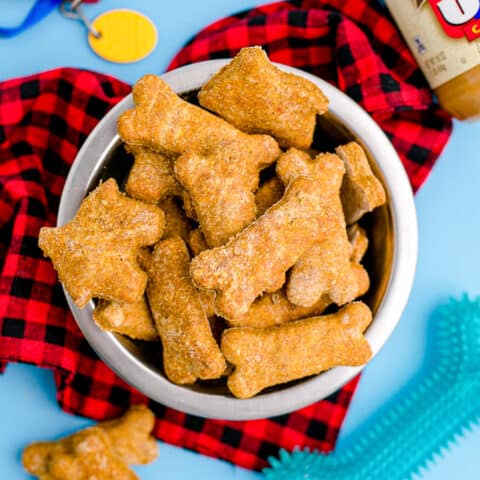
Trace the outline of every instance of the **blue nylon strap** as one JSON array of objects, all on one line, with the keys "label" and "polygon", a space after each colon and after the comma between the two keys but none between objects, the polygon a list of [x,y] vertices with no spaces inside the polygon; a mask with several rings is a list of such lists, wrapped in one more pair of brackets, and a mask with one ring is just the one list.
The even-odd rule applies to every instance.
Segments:
[{"label": "blue nylon strap", "polygon": [[36,0],[36,1],[23,21],[17,27],[0,27],[0,37],[12,37],[20,33],[39,22],[58,6],[61,2],[61,0]]}]

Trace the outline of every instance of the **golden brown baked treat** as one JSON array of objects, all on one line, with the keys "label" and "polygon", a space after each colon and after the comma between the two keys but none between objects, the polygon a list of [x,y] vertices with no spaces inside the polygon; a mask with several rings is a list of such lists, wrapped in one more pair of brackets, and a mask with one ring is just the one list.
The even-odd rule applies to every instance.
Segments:
[{"label": "golden brown baked treat", "polygon": [[266,210],[272,206],[281,199],[284,193],[284,188],[283,184],[279,178],[275,176],[267,180],[262,184],[260,186],[255,194],[255,200],[257,211],[257,216],[260,216],[264,214]]},{"label": "golden brown baked treat", "polygon": [[150,435],[154,422],[154,416],[148,408],[142,405],[137,405],[130,408],[123,416],[118,419],[97,424],[97,425],[80,431],[54,442],[36,442],[25,448],[22,457],[23,465],[28,472],[42,480],[115,480],[138,480],[137,476],[128,468],[127,464],[144,464],[152,461],[158,456],[158,449],[156,441]]},{"label": "golden brown baked treat", "polygon": [[343,233],[332,233],[332,237],[315,244],[300,258],[292,269],[287,288],[287,296],[290,302],[296,305],[307,307],[314,305],[326,294],[332,302],[340,306],[350,302],[367,292],[370,285],[368,274],[362,265],[349,259],[350,245],[347,240],[345,241]]},{"label": "golden brown baked treat", "polygon": [[123,303],[111,302],[103,300],[99,301],[93,313],[93,317],[98,326],[104,330],[122,334],[134,339],[146,341],[155,341],[159,339],[146,299],[143,297],[139,302],[131,303]]},{"label": "golden brown baked treat", "polygon": [[97,297],[119,302],[133,303],[141,300],[146,284],[146,276],[137,263],[137,252],[140,247],[154,244],[162,235],[164,223],[164,214],[158,207],[129,198],[119,192],[115,179],[109,179],[100,185],[83,200],[74,218],[64,226],[55,228],[43,227],[39,235],[39,246],[47,257],[51,258],[60,279],[77,306],[84,307],[93,297]]},{"label": "golden brown baked treat", "polygon": [[180,183],[189,194],[201,228],[208,245],[212,247],[223,245],[234,235],[256,218],[256,209],[254,192],[258,186],[260,170],[275,160],[280,151],[275,144],[271,155],[267,158],[257,157],[255,149],[250,142],[233,142],[219,145],[211,152],[200,152],[188,151],[177,159],[174,170],[177,178]]},{"label": "golden brown baked treat", "polygon": [[206,108],[215,112],[243,131],[251,133],[267,133],[275,137],[282,146],[294,146],[300,148],[307,148],[311,145],[316,122],[316,115],[325,113],[328,108],[328,100],[321,90],[313,83],[306,79],[290,73],[285,73],[272,64],[261,47],[249,47],[241,50],[229,64],[224,67],[204,85],[198,95],[199,103]]},{"label": "golden brown baked treat", "polygon": [[176,180],[173,171],[174,157],[170,157],[141,146],[126,145],[126,150],[134,154],[134,163],[128,177],[125,189],[127,193],[130,197],[150,203],[157,203],[169,196],[175,196],[182,199],[185,212],[189,218],[196,219],[196,215],[188,195]]},{"label": "golden brown baked treat", "polygon": [[[245,326],[257,328],[263,328],[311,316],[322,314],[332,301],[328,295],[322,295],[318,301],[310,307],[302,307],[294,305],[288,300],[285,289],[283,288],[276,292],[264,295],[255,301],[246,313],[233,319],[227,323],[231,326]],[[349,230],[349,240],[352,246],[351,253],[351,261],[356,262],[360,262],[365,252],[368,245],[368,239],[364,229],[355,224]],[[357,286],[359,290],[352,295],[357,298],[364,294],[367,287],[361,280],[363,273],[359,273],[359,281],[354,281],[354,286]]]},{"label": "golden brown baked treat", "polygon": [[368,249],[369,241],[365,230],[356,223],[347,228],[347,232],[350,244],[351,244],[351,261],[360,263]]},{"label": "golden brown baked treat", "polygon": [[309,247],[330,233],[324,224],[331,207],[331,195],[325,195],[319,182],[305,177],[299,177],[290,184],[281,200],[241,232],[231,239],[227,245],[202,252],[192,260],[190,269],[193,280],[199,287],[217,291],[217,311],[223,317],[229,320],[245,313],[256,298],[263,293],[277,291],[284,284],[286,271],[294,264]]},{"label": "golden brown baked treat", "polygon": [[[215,301],[216,295],[214,291],[197,288],[198,293],[206,314],[212,324],[212,317],[216,316],[216,312]],[[198,228],[191,231],[189,235],[188,241],[188,245],[193,256],[197,255],[201,252],[208,249],[205,239],[201,230]]]},{"label": "golden brown baked treat", "polygon": [[226,367],[225,361],[212,335],[206,314],[198,293],[191,281],[189,274],[190,259],[185,243],[178,237],[173,237],[156,244],[150,262],[147,268],[148,277],[147,294],[156,327],[161,339],[163,348],[163,367],[168,378],[173,382],[179,384],[192,383],[198,379],[213,379],[221,376]]},{"label": "golden brown baked treat", "polygon": [[181,155],[188,150],[195,152],[212,152],[222,143],[242,142],[255,152],[259,163],[270,164],[278,155],[278,146],[273,138],[266,135],[247,135],[217,116],[183,100],[159,77],[155,75],[146,75],[135,84],[132,91],[136,107],[123,113],[118,119],[118,133],[125,142],[135,146],[143,146],[169,156]]},{"label": "golden brown baked treat", "polygon": [[263,329],[240,327],[225,330],[222,336],[221,347],[227,361],[234,365],[234,371],[228,378],[228,387],[237,398],[249,398],[267,387],[298,379],[324,371],[335,366],[356,366],[366,363],[371,357],[371,349],[368,342],[362,334],[371,322],[372,316],[368,307],[360,302],[354,302],[344,307],[335,314],[308,318]]},{"label": "golden brown baked treat", "polygon": [[202,305],[205,311],[206,316],[210,319],[212,317],[216,315],[216,295],[214,291],[202,289],[197,288],[198,294]]},{"label": "golden brown baked treat", "polygon": [[162,239],[166,239],[175,236],[179,236],[182,240],[187,241],[189,237],[192,226],[191,222],[187,217],[181,206],[177,203],[177,199],[173,197],[167,197],[159,202],[158,206],[161,208],[165,215],[165,225]]},{"label": "golden brown baked treat", "polygon": [[157,203],[165,197],[169,195],[181,196],[182,189],[176,180],[173,174],[173,165],[174,159],[143,147],[126,145],[126,150],[134,155],[134,163],[129,174],[125,188],[127,194],[133,198],[147,202],[153,203]]},{"label": "golden brown baked treat", "polygon": [[153,430],[155,422],[155,417],[153,413],[149,408],[142,404],[138,404],[130,407],[122,417],[102,422],[97,425],[107,433],[116,455],[128,464],[141,465],[150,463],[156,459],[158,455],[158,445],[155,439],[151,434]]},{"label": "golden brown baked treat", "polygon": [[319,154],[313,159],[306,153],[295,149],[291,149],[280,157],[276,169],[277,173],[284,183],[288,183],[301,175],[306,175],[318,182],[325,194],[329,196],[329,211],[323,226],[330,233],[324,236],[302,255],[291,270],[287,288],[287,297],[290,302],[301,307],[312,307],[326,294],[336,305],[343,305],[353,300],[367,291],[369,287],[369,281],[368,274],[362,266],[355,262],[351,262],[351,246],[348,239],[343,211],[339,194],[345,168],[341,159],[335,154],[325,153]]},{"label": "golden brown baked treat", "polygon": [[41,480],[129,480],[139,480],[136,474],[113,451],[107,436],[103,430],[97,427],[91,427],[64,439],[61,448],[55,448],[51,449],[40,444],[32,444],[24,451],[23,462],[25,469],[30,473],[37,476]]},{"label": "golden brown baked treat", "polygon": [[335,150],[345,163],[346,172],[341,191],[341,197],[346,220],[347,224],[349,225],[359,220],[364,214],[385,203],[386,199],[386,195],[382,185],[373,173],[370,166],[365,152],[361,146],[355,142],[351,142],[347,144],[339,146]]},{"label": "golden brown baked treat", "polygon": [[294,148],[291,148],[280,156],[276,165],[276,173],[285,186],[299,176],[305,176],[313,178],[321,182],[322,186],[330,192],[338,195],[339,187],[345,172],[345,168],[342,161],[337,155],[330,153],[320,153],[314,159],[307,153]]},{"label": "golden brown baked treat", "polygon": [[228,324],[233,327],[241,326],[257,328],[263,328],[295,320],[314,315],[320,315],[331,303],[329,296],[324,296],[315,304],[311,307],[300,307],[292,304],[288,299],[284,287],[276,292],[265,294],[254,302],[245,314],[237,316],[229,320]]}]

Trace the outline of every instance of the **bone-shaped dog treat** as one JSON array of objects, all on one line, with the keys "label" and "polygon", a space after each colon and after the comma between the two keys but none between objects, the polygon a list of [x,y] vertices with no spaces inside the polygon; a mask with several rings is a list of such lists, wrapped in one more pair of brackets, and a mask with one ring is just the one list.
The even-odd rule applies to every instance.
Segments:
[{"label": "bone-shaped dog treat", "polygon": [[372,316],[368,307],[360,302],[354,302],[344,307],[335,314],[313,317],[263,329],[244,327],[233,328],[225,330],[222,336],[221,347],[228,362],[234,365],[234,372],[229,376],[227,384],[232,393],[239,398],[248,398],[268,387],[316,374],[336,366],[357,366],[366,363],[371,357],[371,349],[368,342],[362,334],[371,322]]},{"label": "bone-shaped dog treat", "polygon": [[348,240],[342,206],[339,195],[344,169],[343,161],[336,155],[327,153],[318,155],[312,160],[308,154],[291,148],[287,153],[281,156],[277,164],[276,171],[284,183],[290,182],[300,175],[307,175],[316,180],[322,185],[325,193],[330,195],[330,210],[324,227],[328,229],[329,235],[313,245],[298,261],[291,271],[287,289],[287,296],[291,303],[303,307],[313,307],[324,295],[328,295],[336,305],[344,305],[367,291],[369,287],[368,275],[362,266],[350,260],[351,246]]},{"label": "bone-shaped dog treat", "polygon": [[134,339],[146,341],[154,341],[159,339],[146,299],[143,297],[139,302],[131,303],[122,303],[100,300],[93,313],[93,317],[98,326],[104,330],[122,334]]},{"label": "bone-shaped dog treat", "polygon": [[197,291],[191,281],[189,274],[189,268],[190,260],[186,246],[179,237],[173,237],[158,243],[155,247],[151,260],[147,268],[148,277],[147,294],[156,327],[161,339],[163,347],[163,364],[166,375],[172,382],[180,384],[193,382],[198,379],[211,379],[220,377],[227,365],[212,335],[207,317]]},{"label": "bone-shaped dog treat", "polygon": [[[65,439],[61,450],[51,451],[35,444],[27,448],[23,458],[24,466],[29,473],[38,476],[39,480],[114,480],[139,480],[136,474],[121,460],[115,454],[104,431],[96,427],[91,427]],[[41,455],[46,455],[47,459],[44,466],[37,462]],[[34,453],[32,447],[37,447]]]},{"label": "bone-shaped dog treat", "polygon": [[148,149],[143,147],[126,145],[126,150],[134,155],[134,163],[130,171],[125,188],[127,194],[133,198],[147,202],[153,203],[157,203],[165,197],[169,195],[181,196],[183,190],[176,180],[173,173],[173,165],[174,159]]},{"label": "bone-shaped dog treat", "polygon": [[260,216],[264,214],[266,210],[272,206],[281,199],[284,193],[284,186],[282,182],[278,177],[274,176],[266,181],[260,186],[255,194],[255,201],[257,209],[257,216]]},{"label": "bone-shaped dog treat", "polygon": [[278,146],[273,138],[266,135],[248,135],[240,131],[222,119],[201,108],[182,100],[160,77],[153,75],[145,75],[133,86],[134,108],[123,113],[118,119],[118,133],[125,142],[134,145],[145,146],[164,154],[171,156],[181,155],[187,150],[197,152],[213,152],[221,143],[241,142],[248,146],[250,151],[254,151],[259,164],[270,164],[278,155]]},{"label": "bone-shaped dog treat", "polygon": [[[202,231],[209,246],[213,247],[225,244],[231,236],[238,232],[256,218],[256,209],[254,191],[258,188],[259,176],[259,171],[267,165],[265,158],[258,158],[256,152],[248,142],[235,142],[218,145],[212,152],[205,153],[189,151],[180,156],[176,161],[174,170],[176,177],[188,193],[192,201]],[[271,163],[281,151],[277,151],[267,160]]]},{"label": "bone-shaped dog treat", "polygon": [[[263,328],[315,315],[320,315],[332,302],[328,295],[322,295],[318,301],[310,307],[301,307],[293,304],[288,300],[285,287],[277,292],[266,294],[256,300],[245,314],[232,319],[228,322],[230,326],[242,326],[258,328]],[[368,246],[368,239],[365,230],[355,224],[349,230],[349,240],[351,244],[351,262],[360,262]],[[358,278],[354,278],[353,287],[358,287],[358,291],[353,292],[353,298],[357,298],[366,292],[369,286],[362,281],[363,275],[363,271],[357,272]]]},{"label": "bone-shaped dog treat", "polygon": [[94,478],[100,480],[118,479],[123,480],[138,480],[137,476],[128,468],[127,464],[145,464],[153,461],[158,456],[158,447],[154,438],[149,436],[154,424],[154,416],[148,408],[142,405],[137,405],[131,407],[123,416],[118,419],[100,423],[96,425],[54,442],[36,442],[25,448],[22,457],[23,465],[28,472],[39,477],[40,480],[90,480]]},{"label": "bone-shaped dog treat", "polygon": [[122,460],[128,464],[141,465],[152,462],[158,455],[158,446],[156,440],[150,434],[154,428],[155,418],[153,412],[144,405],[138,404],[129,408],[122,417],[102,422],[98,424],[107,434],[115,452]]},{"label": "bone-shaped dog treat", "polygon": [[304,177],[299,177],[290,184],[282,199],[256,220],[229,241],[227,245],[202,252],[192,260],[190,269],[194,282],[201,287],[217,291],[217,312],[228,320],[245,313],[255,299],[264,292],[274,292],[281,288],[285,281],[285,273],[310,246],[329,235],[327,219],[331,208],[331,195],[324,195],[320,182]]},{"label": "bone-shaped dog treat", "polygon": [[[198,255],[202,251],[208,249],[205,239],[202,232],[199,228],[197,228],[189,232],[187,242],[190,250],[193,256]],[[216,296],[214,291],[202,289],[197,289],[199,296],[201,302],[204,308],[206,314],[210,322],[212,317],[216,315],[215,298]]]},{"label": "bone-shaped dog treat", "polygon": [[162,236],[164,222],[164,214],[159,208],[127,197],[119,192],[115,179],[110,179],[99,186],[84,199],[74,218],[64,226],[55,228],[43,227],[39,235],[39,246],[47,257],[51,258],[60,279],[76,304],[82,309],[92,297],[98,297],[120,302],[133,303],[141,300],[146,284],[146,275],[138,266],[136,258],[139,247],[152,245]]},{"label": "bone-shaped dog treat", "polygon": [[283,72],[272,64],[263,50],[259,47],[243,48],[230,63],[224,67],[204,85],[198,95],[199,102],[204,107],[217,113],[241,130],[251,133],[268,133],[275,137],[284,146],[295,146],[299,148],[307,148],[311,145],[316,122],[316,115],[325,113],[328,108],[328,100],[320,89],[308,80],[293,74]]},{"label": "bone-shaped dog treat", "polygon": [[324,296],[315,304],[311,307],[300,307],[292,304],[287,298],[285,289],[283,288],[276,292],[267,294],[254,301],[251,306],[245,314],[229,319],[228,324],[233,327],[243,327],[264,328],[303,318],[314,315],[320,315],[331,303],[329,296]]},{"label": "bone-shaped dog treat", "polygon": [[350,302],[367,292],[370,285],[368,274],[362,265],[349,259],[350,247],[348,239],[342,238],[347,235],[343,232],[338,232],[332,233],[332,237],[315,244],[300,258],[292,269],[287,288],[287,297],[293,304],[305,307],[314,306],[323,295],[328,295],[332,302],[340,306]]},{"label": "bone-shaped dog treat", "polygon": [[150,203],[157,203],[162,201],[167,197],[175,196],[182,199],[186,215],[190,218],[196,219],[196,215],[191,204],[190,198],[177,181],[173,172],[173,168],[174,158],[162,154],[141,146],[126,145],[126,150],[134,155],[134,163],[130,171],[125,188],[126,192],[130,197]]},{"label": "bone-shaped dog treat", "polygon": [[341,185],[345,170],[344,164],[337,155],[330,153],[320,153],[313,160],[308,153],[293,148],[291,148],[279,157],[276,167],[276,173],[285,186],[299,176],[305,176],[313,178],[320,182],[325,190],[333,194],[337,194]]},{"label": "bone-shaped dog treat", "polygon": [[385,203],[386,199],[386,195],[382,185],[373,173],[370,166],[365,152],[361,146],[355,142],[351,142],[347,144],[337,147],[335,151],[341,157],[345,164],[346,172],[341,191],[341,197],[346,220],[347,224],[349,225],[359,220],[364,214]]},{"label": "bone-shaped dog treat", "polygon": [[165,225],[162,239],[166,239],[171,237],[178,236],[186,242],[192,229],[192,223],[186,216],[182,208],[178,205],[176,197],[167,197],[160,201],[158,205],[161,208],[165,215]]},{"label": "bone-shaped dog treat", "polygon": [[349,241],[351,245],[351,260],[358,263],[362,260],[368,248],[369,242],[367,235],[364,229],[357,224],[352,224],[347,230]]}]

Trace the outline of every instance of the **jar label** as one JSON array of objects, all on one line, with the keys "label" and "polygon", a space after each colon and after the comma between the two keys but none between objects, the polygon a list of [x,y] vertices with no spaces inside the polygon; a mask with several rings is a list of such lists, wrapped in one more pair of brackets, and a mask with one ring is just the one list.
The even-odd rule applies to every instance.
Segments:
[{"label": "jar label", "polygon": [[436,88],[455,77],[480,64],[480,0],[385,0],[409,47],[432,88]]}]

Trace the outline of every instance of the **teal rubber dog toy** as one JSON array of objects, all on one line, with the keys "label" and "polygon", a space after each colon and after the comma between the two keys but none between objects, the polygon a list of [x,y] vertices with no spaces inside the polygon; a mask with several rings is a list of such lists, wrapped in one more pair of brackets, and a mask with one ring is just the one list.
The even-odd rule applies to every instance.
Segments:
[{"label": "teal rubber dog toy", "polygon": [[297,450],[289,453],[284,450],[280,451],[279,459],[269,458],[271,467],[264,470],[266,480],[403,480],[417,474],[431,462],[442,456],[442,452],[450,447],[468,430],[480,421],[480,296],[472,301],[466,295],[460,300],[453,300],[441,307],[434,319],[433,329],[435,364],[428,374],[411,389],[350,448],[328,454]]}]

